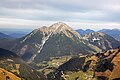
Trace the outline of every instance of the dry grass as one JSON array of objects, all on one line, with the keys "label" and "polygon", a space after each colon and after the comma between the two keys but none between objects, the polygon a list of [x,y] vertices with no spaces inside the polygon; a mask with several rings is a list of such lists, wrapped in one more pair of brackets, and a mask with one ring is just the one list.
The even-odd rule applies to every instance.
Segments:
[{"label": "dry grass", "polygon": [[22,79],[18,77],[12,73],[7,71],[4,69],[0,68],[0,80],[8,80],[5,78],[9,77],[10,79],[11,80],[20,80]]}]

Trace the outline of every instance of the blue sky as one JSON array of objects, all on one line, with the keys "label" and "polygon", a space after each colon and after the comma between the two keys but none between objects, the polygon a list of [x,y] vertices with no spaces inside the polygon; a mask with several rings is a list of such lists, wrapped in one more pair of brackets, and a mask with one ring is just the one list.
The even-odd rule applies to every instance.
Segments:
[{"label": "blue sky", "polygon": [[97,30],[105,28],[109,29],[118,28],[120,29],[120,0],[1,0],[0,3],[0,28],[16,28],[20,29],[25,28],[31,29],[41,27],[46,25],[47,26],[48,26],[56,22],[61,21],[66,23],[72,27],[74,29],[92,29]]}]

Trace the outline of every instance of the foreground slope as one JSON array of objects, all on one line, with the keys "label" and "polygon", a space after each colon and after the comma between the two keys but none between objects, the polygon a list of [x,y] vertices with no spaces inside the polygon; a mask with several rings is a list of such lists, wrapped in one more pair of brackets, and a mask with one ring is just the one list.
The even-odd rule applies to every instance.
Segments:
[{"label": "foreground slope", "polygon": [[1,72],[0,76],[0,80],[9,80],[7,79],[14,80],[22,80],[20,79],[25,80],[44,80],[44,75],[42,75],[42,74],[37,72],[37,71],[29,66],[15,54],[7,50],[3,49],[0,48],[0,74]]},{"label": "foreground slope", "polygon": [[120,80],[120,47],[113,49],[107,51],[103,53],[91,54],[78,57],[75,57],[71,59],[65,63],[60,66],[59,67],[59,68],[48,74],[48,79],[53,80]]},{"label": "foreground slope", "polygon": [[21,78],[20,78],[14,74],[2,68],[0,68],[0,80],[8,80],[6,79],[15,80],[21,80]]}]

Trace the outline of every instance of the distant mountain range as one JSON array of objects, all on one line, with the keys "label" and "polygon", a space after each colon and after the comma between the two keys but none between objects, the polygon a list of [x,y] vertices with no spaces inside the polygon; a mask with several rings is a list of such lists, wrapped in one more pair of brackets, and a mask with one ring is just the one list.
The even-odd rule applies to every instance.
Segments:
[{"label": "distant mountain range", "polygon": [[7,39],[12,38],[12,37],[6,34],[0,32],[0,39]]},{"label": "distant mountain range", "polygon": [[[0,29],[0,32],[10,37],[15,38],[20,38],[24,36],[30,32],[31,32],[31,28],[30,30],[28,29],[29,30],[25,29]],[[0,35],[1,35],[1,34],[0,33]]]},{"label": "distant mountain range", "polygon": [[[25,36],[21,38],[14,40],[7,41],[0,43],[0,47],[3,48],[7,49],[16,53],[22,58],[29,63],[36,62],[34,63],[39,63],[39,62],[44,60],[48,60],[52,57],[57,57],[69,55],[73,55],[84,54],[100,52],[105,51],[112,48],[119,46],[120,44],[119,42],[110,36],[99,32],[93,32],[82,37],[79,33],[74,30],[66,24],[61,22],[59,22],[47,27],[45,27],[45,26],[41,28],[33,30],[32,32]],[[91,32],[91,30],[88,30],[86,31]]]},{"label": "distant mountain range", "polygon": [[111,36],[117,40],[120,41],[120,29],[104,29],[99,31],[102,32]]},{"label": "distant mountain range", "polygon": [[[111,36],[117,40],[120,41],[120,30],[118,29],[104,29],[97,31],[97,32],[101,32],[105,34],[107,34]],[[77,32],[83,36],[83,35],[88,34],[94,32],[96,32],[96,31],[89,29],[84,30],[80,29],[76,30]]]},{"label": "distant mountain range", "polygon": [[28,33],[24,33],[20,32],[21,33],[13,33],[8,35],[11,36],[13,38],[20,38],[26,35]]},{"label": "distant mountain range", "polygon": [[[33,30],[11,30],[13,31],[3,29],[1,30],[0,31],[0,39],[3,38],[10,38],[8,37],[13,38],[20,38],[26,35],[31,31]],[[103,29],[96,32],[100,32],[101,32],[105,34],[107,34],[111,36],[117,40],[120,41],[120,30],[118,29]],[[83,35],[88,34],[96,31],[89,29],[84,30],[82,29],[78,29],[76,30],[81,36],[85,36]],[[2,34],[1,35],[1,33],[2,33]],[[3,34],[4,34],[4,35],[3,36]]]},{"label": "distant mountain range", "polygon": [[76,31],[83,36],[86,34],[88,34],[96,31],[90,29],[82,30],[84,29],[79,29],[77,30]]}]

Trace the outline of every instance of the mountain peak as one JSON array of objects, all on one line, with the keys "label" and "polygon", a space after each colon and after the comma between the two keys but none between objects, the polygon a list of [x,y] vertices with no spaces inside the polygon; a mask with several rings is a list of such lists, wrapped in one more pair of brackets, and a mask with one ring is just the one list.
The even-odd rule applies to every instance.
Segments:
[{"label": "mountain peak", "polygon": [[53,24],[55,24],[66,25],[68,25],[66,23],[62,22],[57,22]]},{"label": "mountain peak", "polygon": [[66,23],[60,22],[56,22],[58,23],[55,23],[49,27],[49,30],[53,32],[54,34],[59,33],[63,33],[67,36],[71,38],[72,38],[72,34],[73,34],[79,38],[80,38],[80,34],[78,33],[74,30],[68,25]]},{"label": "mountain peak", "polygon": [[56,32],[59,33],[64,30],[65,32],[65,30],[69,30],[69,31],[73,29],[66,24],[67,23],[62,22],[59,22],[52,24],[50,27],[44,26],[40,28],[36,29],[43,32],[54,32],[52,33]]},{"label": "mountain peak", "polygon": [[78,33],[70,27],[70,26],[63,22],[58,22],[53,24],[49,27],[44,26],[36,30],[39,31],[40,31],[44,33],[48,33],[49,34],[50,33],[55,34],[59,33],[57,34],[62,33],[69,37],[71,36],[72,38],[71,33],[80,38],[80,34]]},{"label": "mountain peak", "polygon": [[62,22],[59,22],[55,23],[48,28],[55,30],[59,32],[65,30],[71,30],[73,29],[66,24]]}]

